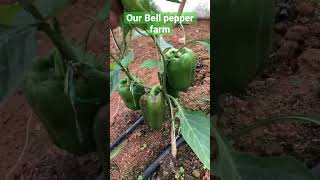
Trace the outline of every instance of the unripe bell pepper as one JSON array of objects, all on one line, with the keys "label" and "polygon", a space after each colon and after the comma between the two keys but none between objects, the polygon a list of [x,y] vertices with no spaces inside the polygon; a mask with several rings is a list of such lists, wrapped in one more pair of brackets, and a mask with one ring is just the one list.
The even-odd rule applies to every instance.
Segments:
[{"label": "unripe bell pepper", "polygon": [[[74,78],[75,97],[74,102],[75,110],[69,98],[64,92],[65,82],[65,78],[57,76],[55,73],[54,61],[48,57],[37,59],[32,62],[32,68],[27,74],[23,83],[23,90],[28,102],[43,124],[54,144],[72,154],[83,154],[96,151],[95,141],[93,135],[93,121],[97,112],[102,106],[106,104],[108,79],[103,70],[103,66],[96,68],[86,66],[81,69],[83,76],[79,76]],[[81,138],[79,138],[79,130],[81,133]],[[79,128],[77,127],[76,122],[78,122]],[[97,61],[94,65],[98,65]]]},{"label": "unripe bell pepper", "polygon": [[[141,96],[145,93],[144,87],[136,82],[133,82],[126,79],[122,80],[121,79],[119,86],[119,91],[118,89],[119,94],[122,98],[122,99],[128,108],[132,110],[138,110],[140,109],[139,100]],[[130,84],[133,83],[132,85]],[[131,85],[131,89],[130,87]]]},{"label": "unripe bell pepper", "polygon": [[184,91],[189,87],[191,86],[194,80],[195,76],[196,65],[195,56],[192,50],[184,47],[178,50],[179,49],[172,48],[165,53],[165,55],[168,61],[167,70],[167,71],[168,82],[173,91],[174,90],[179,91]]},{"label": "unripe bell pepper", "polygon": [[142,112],[143,117],[146,123],[153,129],[160,129],[165,119],[166,107],[164,94],[161,91],[159,86],[154,86],[148,94],[144,94],[140,99],[140,105]]},{"label": "unripe bell pepper", "polygon": [[215,35],[213,48],[214,60],[213,68],[216,75],[215,80],[217,89],[215,93],[221,94],[229,92],[238,92],[243,91],[256,76],[258,73],[262,72],[267,60],[271,43],[271,39],[273,23],[273,6],[274,2],[269,0],[214,0],[213,4],[214,19],[215,25],[212,30],[213,34]]}]

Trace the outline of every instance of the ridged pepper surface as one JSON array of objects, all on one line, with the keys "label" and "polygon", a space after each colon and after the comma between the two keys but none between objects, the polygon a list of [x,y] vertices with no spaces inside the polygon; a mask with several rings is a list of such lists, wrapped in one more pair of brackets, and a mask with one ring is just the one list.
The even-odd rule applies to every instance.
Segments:
[{"label": "ridged pepper surface", "polygon": [[154,86],[149,93],[144,94],[140,99],[140,105],[143,117],[146,123],[153,129],[160,129],[165,119],[166,107],[166,103],[165,98],[163,94],[159,88],[161,88],[158,86]]},{"label": "ridged pepper surface", "polygon": [[[128,108],[132,110],[138,110],[140,109],[139,100],[141,96],[145,93],[145,91],[143,86],[135,82],[131,82],[134,84],[130,85],[131,81],[127,80],[129,79],[124,79],[120,81],[119,85],[119,89],[118,91],[122,99]],[[133,91],[130,91],[130,87],[131,85],[131,90]]]},{"label": "ridged pepper surface", "polygon": [[168,83],[171,89],[173,90],[178,91],[184,91],[189,87],[191,86],[194,80],[195,76],[196,65],[195,56],[192,50],[184,47],[179,50],[174,48],[169,49],[165,54],[166,57],[168,61],[167,70]]}]

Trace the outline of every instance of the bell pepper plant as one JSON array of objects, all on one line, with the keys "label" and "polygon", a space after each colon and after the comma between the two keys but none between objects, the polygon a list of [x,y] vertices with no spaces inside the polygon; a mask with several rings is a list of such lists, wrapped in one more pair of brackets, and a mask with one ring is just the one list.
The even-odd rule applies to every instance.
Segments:
[{"label": "bell pepper plant", "polygon": [[[22,82],[22,88],[28,102],[43,124],[54,144],[70,153],[78,155],[98,151],[105,151],[106,142],[101,143],[105,135],[105,129],[101,128],[96,128],[101,124],[105,124],[100,117],[95,121],[96,115],[100,108],[107,105],[107,84],[109,77],[105,70],[106,69],[102,61],[95,54],[87,52],[86,48],[81,47],[74,42],[67,40],[60,26],[57,15],[66,4],[66,0],[46,0],[42,1],[36,0],[29,1],[17,0],[11,4],[5,5],[0,4],[0,75],[0,102],[3,103],[8,96],[12,94],[17,86]],[[54,46],[50,52],[43,57],[36,57],[37,44],[36,37],[36,31],[43,32],[51,41]],[[92,18],[92,24],[94,25],[106,19],[106,8],[102,9],[96,18]],[[99,153],[101,159],[103,159],[102,155],[106,153]],[[105,8],[109,4],[105,3]],[[83,42],[85,47],[87,42]]]},{"label": "bell pepper plant", "polygon": [[[178,101],[179,96],[179,92],[183,92],[193,85],[195,77],[196,63],[196,54],[187,46],[197,43],[201,44],[209,48],[210,45],[208,40],[197,40],[187,43],[180,47],[174,47],[165,41],[161,35],[150,34],[145,28],[148,24],[125,24],[123,21],[121,24],[122,36],[121,42],[111,29],[112,40],[116,46],[116,51],[110,54],[111,62],[110,69],[111,82],[110,80],[111,93],[116,89],[127,107],[132,110],[140,110],[144,120],[149,127],[153,130],[161,130],[166,119],[171,120],[171,133],[172,155],[176,156],[177,150],[175,144],[177,133],[182,135],[198,157],[203,163],[205,168],[210,169],[209,138],[210,140],[210,123],[209,119],[205,113],[201,111],[190,111],[185,109]],[[161,59],[156,60],[156,66],[149,66],[146,68],[159,68],[158,78],[160,83],[151,87],[138,79],[129,69],[129,65],[134,59],[133,51],[129,50],[131,39],[133,32],[149,38],[153,41],[159,54],[161,55]],[[152,8],[149,0],[121,0],[125,12],[156,12]],[[176,119],[180,119],[180,127],[176,130]],[[125,74],[125,79],[121,78],[121,71]],[[139,104],[136,103],[139,99]],[[149,61],[145,60],[143,63]]]}]

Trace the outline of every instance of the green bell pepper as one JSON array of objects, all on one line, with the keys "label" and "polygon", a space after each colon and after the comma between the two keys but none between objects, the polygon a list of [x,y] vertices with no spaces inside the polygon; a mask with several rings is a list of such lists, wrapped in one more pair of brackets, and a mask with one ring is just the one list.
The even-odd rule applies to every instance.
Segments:
[{"label": "green bell pepper", "polygon": [[143,117],[146,123],[153,129],[160,129],[165,119],[166,108],[166,104],[165,98],[162,92],[161,91],[159,86],[154,86],[148,94],[144,94],[140,99],[140,105],[142,112]]},{"label": "green bell pepper", "polygon": [[180,91],[184,91],[189,87],[191,86],[194,80],[195,76],[196,65],[195,56],[192,50],[184,47],[178,50],[179,49],[172,48],[165,53],[168,62],[167,69],[167,74],[169,86],[173,89],[171,90]]},{"label": "green bell pepper", "polygon": [[[140,109],[139,100],[141,96],[145,93],[144,87],[136,82],[130,81],[128,79],[124,79],[120,81],[118,90],[119,94],[126,105],[129,109],[134,110],[138,110]],[[130,87],[131,85],[131,89]],[[131,84],[132,83],[134,84]]]},{"label": "green bell pepper", "polygon": [[273,23],[273,1],[267,0],[213,0],[214,14],[213,19],[214,25],[212,31],[214,35],[214,47],[213,45],[214,62],[213,67],[214,69],[217,92],[216,93],[220,94],[228,92],[238,92],[247,87],[250,82],[254,79],[257,73],[261,71],[265,64],[268,56],[269,48],[271,44],[271,38]]},{"label": "green bell pepper", "polygon": [[[76,98],[74,102],[76,110],[74,110],[70,100],[64,91],[64,77],[57,76],[53,60],[46,57],[47,58],[35,59],[33,62],[33,66],[31,70],[27,75],[23,83],[23,90],[28,102],[38,116],[40,120],[44,125],[50,137],[55,145],[73,154],[82,154],[96,151],[95,141],[93,135],[93,130],[94,118],[99,108],[106,104],[106,100],[108,96],[107,92],[108,78],[103,71],[103,66],[99,69],[88,67],[87,66],[82,69],[82,76],[75,77],[74,82]],[[79,124],[79,130],[76,126],[76,118]],[[81,138],[79,138],[79,131],[81,132]]]}]

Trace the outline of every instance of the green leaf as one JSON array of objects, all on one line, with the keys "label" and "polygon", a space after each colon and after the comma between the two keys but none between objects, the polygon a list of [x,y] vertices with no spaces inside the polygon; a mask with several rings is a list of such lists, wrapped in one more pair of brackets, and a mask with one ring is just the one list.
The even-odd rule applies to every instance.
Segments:
[{"label": "green leaf", "polygon": [[22,8],[16,3],[17,4],[7,5],[0,5],[0,24],[5,25],[11,25],[14,21],[16,16],[19,11],[22,11]]},{"label": "green leaf", "polygon": [[159,68],[160,66],[160,64],[161,62],[157,60],[147,59],[148,60],[144,60],[142,64],[141,63],[140,68],[149,68],[147,69],[155,68]]},{"label": "green leaf", "polygon": [[138,37],[145,36],[149,36],[147,32],[143,30],[138,28],[134,28],[132,32],[132,39],[134,39]]},{"label": "green leaf", "polygon": [[247,153],[243,153],[235,151],[228,143],[225,137],[224,138],[213,125],[213,132],[217,141],[218,147],[218,158],[216,164],[212,166],[214,167],[213,173],[217,176],[221,177],[222,180],[317,180],[312,175],[305,165],[298,161],[293,158],[284,156],[280,157],[258,157],[251,155]]},{"label": "green leaf", "polygon": [[73,50],[77,57],[79,57],[78,61],[89,66],[103,71],[104,70],[104,64],[103,60],[99,59],[98,58],[96,54],[86,51],[81,47],[76,45],[72,45]]},{"label": "green leaf", "polygon": [[110,71],[113,71],[119,68],[119,66],[115,63],[110,63]]},{"label": "green leaf", "polygon": [[10,27],[0,25],[0,104],[5,100],[5,98],[12,94],[24,76],[31,66],[32,59],[36,56],[36,43],[35,34],[36,28],[33,26],[26,26]]},{"label": "green leaf", "polygon": [[180,120],[181,128],[181,133],[183,137],[194,152],[206,168],[210,170],[210,123],[209,119],[204,112],[200,111],[190,111],[186,110],[182,107],[179,104],[176,100],[174,100],[179,110],[176,115]]},{"label": "green leaf", "polygon": [[210,58],[210,40],[194,40],[188,43],[199,44],[200,44],[206,47],[208,51],[209,56]]},{"label": "green leaf", "polygon": [[109,15],[109,8],[110,10],[109,5],[109,1],[105,1],[105,2],[102,9],[98,12],[97,17],[96,17],[98,21],[102,22],[102,21],[106,20]]},{"label": "green leaf", "polygon": [[121,79],[121,71],[120,69],[116,69],[116,70],[110,72],[110,95],[112,95],[112,93],[116,90]]},{"label": "green leaf", "polygon": [[128,140],[126,139],[118,145],[115,149],[111,151],[110,156],[110,160],[114,160],[112,159],[116,158],[116,156],[120,153],[123,148],[127,143]]},{"label": "green leaf", "polygon": [[134,53],[131,51],[129,51],[124,57],[121,61],[121,63],[126,69],[130,63],[134,60]]},{"label": "green leaf", "polygon": [[166,41],[164,40],[162,36],[158,36],[160,37],[155,39],[159,42],[159,45],[161,49],[161,51],[164,51],[165,49],[173,47],[173,45],[172,45]]},{"label": "green leaf", "polygon": [[122,36],[121,49],[122,47],[121,51],[125,51],[127,47],[127,36],[131,29],[130,25],[124,22],[124,20],[123,15],[120,20],[120,24],[122,32]]},{"label": "green leaf", "polygon": [[[69,0],[33,0],[33,3],[34,5],[39,11],[42,15],[43,17],[48,18],[54,17],[56,15],[64,8],[68,1]],[[21,25],[32,24],[36,23],[36,20],[27,12],[23,9],[21,7],[21,11],[17,12],[14,23],[10,25]]]}]

